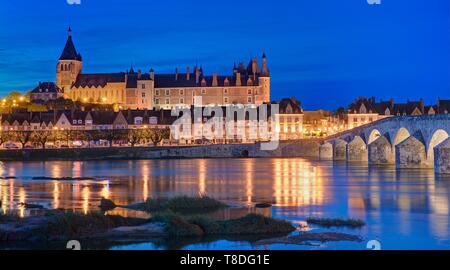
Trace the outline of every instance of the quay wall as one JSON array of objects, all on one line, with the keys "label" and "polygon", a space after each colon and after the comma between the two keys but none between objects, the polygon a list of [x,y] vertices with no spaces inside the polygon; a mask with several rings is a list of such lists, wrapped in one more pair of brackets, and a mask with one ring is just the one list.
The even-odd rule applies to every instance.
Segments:
[{"label": "quay wall", "polygon": [[103,160],[126,159],[155,159],[200,158],[233,158],[254,157],[258,158],[269,157],[307,157],[318,158],[319,154],[320,140],[281,141],[279,147],[275,150],[269,151],[261,150],[261,143],[251,144],[235,144],[213,145],[187,146],[147,147],[115,147],[93,148],[73,148],[51,149],[26,149],[0,150],[0,161],[40,161],[63,160]]}]

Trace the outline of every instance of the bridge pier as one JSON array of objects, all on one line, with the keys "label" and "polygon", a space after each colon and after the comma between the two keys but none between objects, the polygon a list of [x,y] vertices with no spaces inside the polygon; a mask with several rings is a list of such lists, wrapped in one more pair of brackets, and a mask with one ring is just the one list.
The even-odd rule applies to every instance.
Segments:
[{"label": "bridge pier", "polygon": [[325,143],[321,145],[319,149],[319,158],[322,160],[332,160],[333,158],[333,145],[330,143]]},{"label": "bridge pier", "polygon": [[412,135],[405,140],[397,145],[396,146],[396,168],[426,168],[430,166],[427,160],[426,156],[425,145]]},{"label": "bridge pier", "polygon": [[441,174],[450,174],[450,138],[447,138],[446,140],[438,145],[434,148],[434,155],[435,163],[434,161],[435,167],[435,172]]},{"label": "bridge pier", "polygon": [[341,139],[338,139],[334,141],[333,146],[333,159],[336,160],[345,160],[347,159],[346,154],[347,142]]},{"label": "bridge pier", "polygon": [[367,146],[363,139],[359,136],[355,136],[353,140],[347,145],[347,161],[368,161],[368,153]]},{"label": "bridge pier", "polygon": [[373,165],[382,164],[394,164],[395,162],[395,157],[394,153],[393,148],[387,138],[383,136],[381,136],[370,144],[368,145],[369,164],[375,164]]}]

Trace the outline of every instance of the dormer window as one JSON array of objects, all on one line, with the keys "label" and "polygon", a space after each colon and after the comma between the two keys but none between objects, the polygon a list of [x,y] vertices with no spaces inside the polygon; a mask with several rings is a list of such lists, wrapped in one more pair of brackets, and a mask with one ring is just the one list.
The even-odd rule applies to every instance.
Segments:
[{"label": "dormer window", "polygon": [[135,125],[142,125],[143,121],[143,118],[141,117],[135,117],[134,122]]},{"label": "dormer window", "polygon": [[82,120],[78,120],[78,124],[82,124]]},{"label": "dormer window", "polygon": [[73,120],[73,124],[77,124],[77,120]]},{"label": "dormer window", "polygon": [[158,118],[156,117],[150,117],[149,120],[149,124],[153,125],[157,125],[158,123]]}]

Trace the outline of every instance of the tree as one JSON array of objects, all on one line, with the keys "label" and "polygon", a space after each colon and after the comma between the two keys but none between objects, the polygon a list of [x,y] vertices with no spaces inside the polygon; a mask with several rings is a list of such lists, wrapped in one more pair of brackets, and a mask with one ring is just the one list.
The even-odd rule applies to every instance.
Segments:
[{"label": "tree", "polygon": [[4,145],[3,144],[11,139],[11,132],[7,131],[0,130],[0,146]]},{"label": "tree", "polygon": [[30,140],[33,132],[31,131],[15,131],[14,133],[14,137],[16,141],[20,143],[22,146],[23,149],[25,146]]},{"label": "tree", "polygon": [[337,116],[341,118],[342,117],[345,115],[346,111],[344,107],[340,107],[335,111],[337,112],[335,112]]},{"label": "tree", "polygon": [[146,135],[145,137],[153,142],[154,146],[155,146],[163,140],[165,139],[169,139],[170,137],[170,129],[168,128],[163,129],[157,128],[147,129]]},{"label": "tree", "polygon": [[43,149],[47,148],[46,147],[46,143],[50,141],[52,136],[53,136],[54,132],[44,130],[46,131],[36,131],[32,132],[32,136],[31,136],[30,140],[35,143],[40,144]]},{"label": "tree", "polygon": [[110,129],[106,129],[104,130],[99,130],[100,139],[105,140],[109,142],[109,146],[112,147],[115,140],[123,139],[125,136],[123,135],[127,133],[123,132],[126,130]]},{"label": "tree", "polygon": [[127,132],[127,140],[129,144],[133,147],[137,144],[141,142],[145,137],[145,131],[140,129],[128,129]]}]

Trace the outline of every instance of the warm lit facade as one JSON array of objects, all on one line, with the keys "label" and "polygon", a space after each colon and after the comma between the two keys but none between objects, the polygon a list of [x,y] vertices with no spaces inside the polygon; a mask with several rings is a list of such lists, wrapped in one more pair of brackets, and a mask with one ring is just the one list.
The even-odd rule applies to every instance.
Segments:
[{"label": "warm lit facade", "polygon": [[63,92],[65,98],[83,102],[112,104],[116,104],[125,109],[147,109],[160,108],[169,109],[180,105],[189,106],[193,105],[195,96],[202,97],[202,105],[253,104],[259,105],[270,101],[270,76],[265,53],[262,58],[262,65],[260,66],[256,58],[252,59],[247,67],[243,64],[235,65],[232,73],[228,76],[221,76],[215,73],[211,76],[206,76],[203,72],[203,68],[195,66],[192,70],[188,67],[185,72],[180,72],[177,68],[174,74],[158,74],[152,69],[147,73],[131,69],[125,72],[97,74],[83,74],[82,69],[82,58],[75,48],[72,38],[72,33],[69,28],[69,35],[65,47],[56,67],[56,84]]}]

